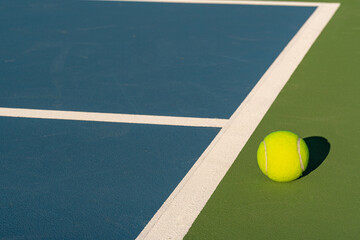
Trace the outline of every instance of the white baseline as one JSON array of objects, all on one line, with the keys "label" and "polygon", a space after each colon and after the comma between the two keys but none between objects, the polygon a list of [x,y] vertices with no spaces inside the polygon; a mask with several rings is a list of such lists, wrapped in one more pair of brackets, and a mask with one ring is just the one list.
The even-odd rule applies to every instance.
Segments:
[{"label": "white baseline", "polygon": [[228,121],[227,119],[205,118],[184,117],[162,116],[145,115],[127,114],[105,113],[87,112],[69,111],[47,110],[34,109],[12,108],[0,108],[0,116],[5,117],[30,118],[47,119],[69,120],[82,121],[108,122],[119,123],[130,123],[143,124],[164,125],[179,126],[202,127],[211,127],[220,128],[224,126]]},{"label": "white baseline", "polygon": [[308,7],[310,6],[317,7],[324,3],[310,2],[302,2],[280,1],[254,1],[222,0],[90,0],[92,1],[96,1],[117,2],[146,2],[155,3],[153,2],[162,3],[177,3],[198,4],[226,4],[247,5],[255,5],[276,6],[304,6]]}]

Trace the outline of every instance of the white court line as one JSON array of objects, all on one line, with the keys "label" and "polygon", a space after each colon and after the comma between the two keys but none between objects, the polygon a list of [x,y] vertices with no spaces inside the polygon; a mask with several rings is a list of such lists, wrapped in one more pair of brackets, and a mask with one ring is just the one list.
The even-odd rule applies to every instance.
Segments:
[{"label": "white court line", "polygon": [[235,5],[233,4],[240,5],[254,5],[275,6],[304,6],[308,7],[310,6],[317,7],[324,3],[310,2],[295,2],[285,1],[281,2],[277,1],[247,1],[227,0],[91,0],[94,1],[119,2],[144,2],[155,3],[153,2],[160,3],[177,3],[198,4],[226,4]]},{"label": "white court line", "polygon": [[[321,32],[336,11],[340,4],[336,3],[288,3],[280,2],[275,5],[306,6],[318,6],[315,11],[285,48],[259,81],[244,101],[232,116],[227,124],[219,133],[202,155],[146,226],[136,239],[151,239],[155,240],[170,239],[182,239],[186,234],[202,209],[248,140],[279,93],[293,73]],[[273,5],[277,2],[264,2],[206,1],[206,3],[253,4]],[[178,2],[205,3],[204,1],[189,1],[183,0]]]},{"label": "white court line", "polygon": [[196,127],[215,127],[220,128],[224,126],[229,121],[226,119],[204,118],[183,117],[163,116],[142,115],[126,114],[104,113],[85,112],[69,111],[43,110],[33,109],[11,108],[0,108],[0,116],[7,117],[33,118],[48,119],[70,120],[85,121],[107,122],[120,123],[152,124],[157,125],[187,126]]}]

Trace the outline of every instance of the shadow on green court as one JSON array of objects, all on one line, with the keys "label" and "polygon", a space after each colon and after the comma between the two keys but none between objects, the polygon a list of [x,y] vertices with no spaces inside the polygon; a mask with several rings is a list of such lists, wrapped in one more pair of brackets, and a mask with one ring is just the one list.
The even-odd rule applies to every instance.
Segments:
[{"label": "shadow on green court", "polygon": [[327,139],[324,138],[319,136],[314,136],[305,138],[304,139],[309,149],[309,161],[307,169],[303,172],[303,177],[309,174],[320,166],[324,161],[328,155],[330,151],[330,144]]}]

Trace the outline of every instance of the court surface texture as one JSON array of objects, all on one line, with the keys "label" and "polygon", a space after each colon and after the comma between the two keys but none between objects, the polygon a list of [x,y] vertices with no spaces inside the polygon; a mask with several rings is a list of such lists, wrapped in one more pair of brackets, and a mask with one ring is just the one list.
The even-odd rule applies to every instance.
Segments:
[{"label": "court surface texture", "polygon": [[[0,1],[0,239],[355,239],[359,234],[360,213],[359,162],[360,147],[357,140],[360,129],[354,120],[359,119],[359,71],[360,48],[357,43],[360,35],[359,21],[360,1],[338,1],[333,3],[245,1],[135,1],[19,0]],[[257,167],[256,150],[263,137],[275,130],[291,130],[304,138],[310,149],[310,165],[300,179],[284,184],[272,182]]]}]

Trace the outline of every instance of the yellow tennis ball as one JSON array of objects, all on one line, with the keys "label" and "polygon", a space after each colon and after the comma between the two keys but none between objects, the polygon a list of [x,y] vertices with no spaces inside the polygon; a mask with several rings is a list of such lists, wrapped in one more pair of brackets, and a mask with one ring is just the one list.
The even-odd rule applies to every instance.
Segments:
[{"label": "yellow tennis ball", "polygon": [[257,154],[257,158],[259,167],[264,174],[271,179],[278,182],[288,182],[299,178],[306,169],[309,161],[309,150],[304,140],[293,133],[288,131],[278,131],[270,134],[260,143]]}]

